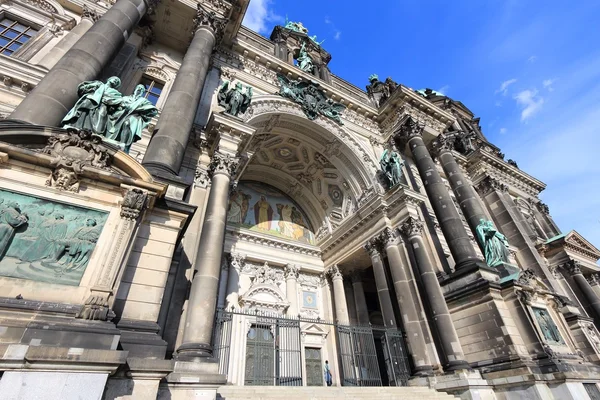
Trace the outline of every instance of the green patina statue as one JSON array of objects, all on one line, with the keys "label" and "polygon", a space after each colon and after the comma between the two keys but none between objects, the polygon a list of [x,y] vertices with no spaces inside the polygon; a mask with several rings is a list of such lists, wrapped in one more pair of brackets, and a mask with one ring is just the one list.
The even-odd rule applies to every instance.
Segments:
[{"label": "green patina statue", "polygon": [[564,345],[565,343],[562,337],[559,332],[558,328],[552,319],[547,310],[541,308],[533,307],[532,308],[535,316],[539,326],[546,341],[552,344]]},{"label": "green patina statue", "polygon": [[317,41],[317,35],[309,36],[308,35],[308,29],[301,23],[303,22],[297,22],[289,21],[286,16],[286,23],[284,27],[284,28],[289,30],[307,35],[312,42],[320,46],[324,41],[324,40],[320,42]]},{"label": "green patina statue", "polygon": [[246,111],[250,104],[253,93],[252,87],[248,86],[244,93],[243,85],[239,82],[231,89],[229,89],[230,81],[225,81],[218,92],[218,104],[225,108],[225,113],[235,116]]},{"label": "green patina statue", "polygon": [[311,120],[315,120],[320,114],[333,120],[342,125],[341,114],[346,107],[340,103],[336,103],[326,97],[324,92],[320,89],[318,85],[312,82],[296,81],[292,81],[283,75],[278,74],[278,79],[280,83],[280,88],[279,95],[290,99],[301,106],[304,113]]},{"label": "green patina statue", "polygon": [[303,42],[298,54],[297,61],[297,66],[302,70],[306,72],[311,73],[314,71],[314,66],[312,58],[311,58],[306,49],[306,44],[307,43]]},{"label": "green patina statue", "polygon": [[481,219],[477,227],[476,226],[477,237],[484,250],[486,262],[491,268],[508,262],[509,253],[508,248],[509,244],[505,236],[496,229],[491,221],[483,219]]},{"label": "green patina statue", "polygon": [[386,148],[380,158],[380,167],[387,185],[387,188],[390,189],[395,186],[400,182],[402,175],[402,169],[404,162],[401,157],[398,153],[394,151]]},{"label": "green patina statue", "polygon": [[104,137],[110,142],[117,143],[123,151],[128,151],[132,143],[141,139],[141,132],[158,112],[152,103],[143,97],[145,88],[141,85],[137,86],[132,96],[123,96],[118,90],[121,84],[119,77],[110,77],[105,83],[98,81],[87,81],[80,84],[78,88],[79,99],[73,107],[62,120],[62,126],[88,131]]}]

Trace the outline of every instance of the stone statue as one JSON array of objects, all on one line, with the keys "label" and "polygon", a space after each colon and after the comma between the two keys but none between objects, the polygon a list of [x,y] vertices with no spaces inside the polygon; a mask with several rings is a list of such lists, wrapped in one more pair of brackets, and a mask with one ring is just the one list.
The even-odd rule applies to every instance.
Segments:
[{"label": "stone statue", "polygon": [[563,344],[564,342],[560,334],[556,325],[549,315],[548,311],[541,308],[534,308],[534,313],[543,335],[545,339],[549,342],[559,344]]},{"label": "stone statue", "polygon": [[125,152],[129,152],[131,145],[142,138],[142,130],[147,127],[153,117],[158,114],[157,108],[148,100],[144,97],[145,89],[143,85],[137,85],[132,96],[124,96],[119,107],[111,116],[108,122],[108,128],[105,136],[109,141],[117,143]]},{"label": "stone statue", "polygon": [[225,113],[235,116],[246,111],[251,101],[253,94],[252,87],[248,86],[245,93],[243,87],[243,86],[240,82],[236,83],[235,87],[229,90],[229,81],[225,81],[218,92],[218,105],[225,107]]},{"label": "stone statue", "polygon": [[400,183],[402,175],[402,169],[404,162],[398,153],[394,151],[389,149],[385,149],[380,159],[380,166],[387,183],[387,188],[389,189]]},{"label": "stone statue", "polygon": [[0,212],[0,260],[4,256],[6,251],[10,245],[15,233],[16,229],[27,224],[27,218],[21,212],[18,202],[8,201],[2,208]]},{"label": "stone statue", "polygon": [[106,83],[99,81],[88,81],[81,83],[78,87],[78,93],[79,99],[73,107],[62,120],[62,126],[83,130],[91,131],[92,133],[104,136],[107,131],[107,126],[109,117],[122,100],[122,94],[117,90],[120,86],[121,82],[119,78],[114,76],[109,78]]},{"label": "stone statue", "polygon": [[454,142],[455,146],[455,150],[462,154],[466,155],[476,150],[474,143],[476,136],[475,132],[471,131],[467,132],[462,131],[457,133],[456,138]]},{"label": "stone statue", "polygon": [[346,107],[340,103],[336,103],[326,97],[324,92],[320,89],[318,85],[312,82],[292,81],[282,74],[278,74],[278,79],[280,83],[280,88],[279,95],[290,99],[301,106],[306,116],[311,120],[315,120],[319,114],[331,119],[342,125],[341,117],[341,113]]},{"label": "stone statue", "polygon": [[75,105],[63,119],[62,127],[88,131],[104,137],[110,142],[117,143],[122,150],[128,151],[132,143],[141,139],[141,132],[158,112],[155,106],[149,101],[143,97],[145,88],[138,84],[132,96],[124,96],[117,90],[121,84],[119,77],[110,77],[105,84],[100,81],[83,82],[79,85],[78,90],[79,99]]},{"label": "stone statue", "polygon": [[302,70],[309,73],[313,73],[314,70],[314,66],[312,58],[309,55],[306,49],[306,44],[307,43],[303,42],[299,52],[299,54],[297,58],[297,66]]},{"label": "stone statue", "polygon": [[487,263],[491,268],[508,262],[509,255],[509,251],[508,249],[509,245],[506,237],[497,230],[491,221],[481,219],[477,227],[476,226],[477,237],[481,245],[484,249],[485,258]]},{"label": "stone statue", "polygon": [[386,78],[385,82],[380,81],[377,74],[373,74],[369,76],[369,80],[370,84],[366,88],[368,96],[374,101],[377,106],[381,106],[392,94],[397,88],[398,84],[390,77]]}]

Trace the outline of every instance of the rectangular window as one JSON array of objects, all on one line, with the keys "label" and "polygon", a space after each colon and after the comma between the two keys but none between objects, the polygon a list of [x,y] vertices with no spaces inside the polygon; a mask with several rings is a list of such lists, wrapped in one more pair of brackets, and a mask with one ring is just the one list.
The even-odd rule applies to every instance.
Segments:
[{"label": "rectangular window", "polygon": [[0,19],[0,53],[9,56],[11,55],[21,47],[34,36],[38,32],[34,28],[20,23],[9,18],[3,17],[5,18]]},{"label": "rectangular window", "polygon": [[140,82],[145,88],[145,92],[144,97],[148,99],[152,103],[156,106],[158,100],[161,94],[164,87],[164,84],[149,77],[143,76]]}]

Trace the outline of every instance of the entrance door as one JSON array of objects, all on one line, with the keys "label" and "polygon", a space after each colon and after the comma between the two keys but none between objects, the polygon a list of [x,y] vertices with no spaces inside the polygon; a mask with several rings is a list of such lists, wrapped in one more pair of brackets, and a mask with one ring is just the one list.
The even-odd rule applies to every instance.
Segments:
[{"label": "entrance door", "polygon": [[324,378],[322,363],[321,358],[321,349],[315,348],[305,348],[305,360],[307,375],[307,386],[323,386]]},{"label": "entrance door", "polygon": [[271,331],[272,327],[268,325],[253,324],[249,330],[247,336],[246,356],[245,379],[245,385],[260,385],[269,386],[274,385],[275,374],[274,373],[275,359],[274,355],[275,351],[274,341],[274,337]]}]

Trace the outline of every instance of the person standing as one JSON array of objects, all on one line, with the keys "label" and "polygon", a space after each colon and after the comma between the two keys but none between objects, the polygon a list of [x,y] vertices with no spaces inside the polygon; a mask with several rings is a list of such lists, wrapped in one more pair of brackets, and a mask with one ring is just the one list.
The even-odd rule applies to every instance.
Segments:
[{"label": "person standing", "polygon": [[327,386],[332,386],[332,376],[330,371],[330,367],[328,363],[328,360],[325,361],[324,371],[324,375]]}]

